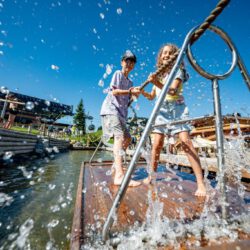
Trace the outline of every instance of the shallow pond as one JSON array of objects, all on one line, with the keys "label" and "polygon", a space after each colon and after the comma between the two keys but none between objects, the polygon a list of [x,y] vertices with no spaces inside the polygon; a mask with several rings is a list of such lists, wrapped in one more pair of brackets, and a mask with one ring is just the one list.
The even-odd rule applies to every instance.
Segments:
[{"label": "shallow pond", "polygon": [[[57,154],[53,160],[48,158],[27,162],[24,164],[17,164],[6,166],[0,168],[0,249],[69,249],[71,227],[74,208],[76,191],[81,163],[85,160],[89,160],[93,152],[91,151],[70,151],[66,153]],[[111,159],[111,154],[107,152],[97,152],[96,158]]]}]

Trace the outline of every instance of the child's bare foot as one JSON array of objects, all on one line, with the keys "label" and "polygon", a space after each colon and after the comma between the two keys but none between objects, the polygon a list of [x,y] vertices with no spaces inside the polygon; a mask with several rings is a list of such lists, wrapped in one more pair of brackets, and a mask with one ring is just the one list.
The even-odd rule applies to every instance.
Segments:
[{"label": "child's bare foot", "polygon": [[143,183],[147,185],[151,184],[152,183],[152,179],[151,176],[149,176],[143,180]]},{"label": "child's bare foot", "polygon": [[205,197],[207,195],[206,190],[206,188],[204,184],[200,185],[198,185],[198,187],[195,193],[195,196],[201,197]]},{"label": "child's bare foot", "polygon": [[[123,180],[124,176],[125,175],[118,175],[120,176],[115,176],[114,179],[114,185],[116,185],[120,186]],[[128,186],[131,187],[136,187],[142,184],[141,183],[141,182],[136,181],[132,180],[131,179]]]},{"label": "child's bare foot", "polygon": [[112,175],[115,174],[115,163],[113,163],[111,167],[111,173]]}]

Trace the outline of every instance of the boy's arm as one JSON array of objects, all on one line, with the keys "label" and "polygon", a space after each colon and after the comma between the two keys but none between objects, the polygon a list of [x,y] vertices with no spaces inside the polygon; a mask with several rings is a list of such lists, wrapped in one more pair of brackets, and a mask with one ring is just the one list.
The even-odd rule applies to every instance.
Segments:
[{"label": "boy's arm", "polygon": [[116,96],[121,95],[127,95],[131,94],[130,89],[127,90],[121,89],[121,75],[120,71],[116,71],[113,76],[110,84],[110,87],[112,91],[112,95]]},{"label": "boy's arm", "polygon": [[136,95],[140,94],[141,91],[140,90],[138,87],[131,87],[130,89],[126,90],[118,89],[114,89],[112,90],[112,94],[116,96],[117,95],[130,95],[128,94],[132,95]]},{"label": "boy's arm", "polygon": [[114,96],[121,95],[126,95],[130,94],[129,90],[115,89],[114,90],[113,88],[112,93]]}]

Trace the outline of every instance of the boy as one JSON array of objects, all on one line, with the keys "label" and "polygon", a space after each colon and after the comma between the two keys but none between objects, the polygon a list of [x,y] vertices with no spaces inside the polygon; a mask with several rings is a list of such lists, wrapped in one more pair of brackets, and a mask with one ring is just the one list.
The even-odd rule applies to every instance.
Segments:
[{"label": "boy", "polygon": [[[102,105],[101,111],[100,113],[102,121],[103,135],[106,140],[107,140],[114,135],[114,144],[113,148],[114,158],[114,166],[115,170],[114,179],[114,185],[121,185],[124,175],[122,165],[122,157],[131,140],[131,137],[127,128],[126,125],[128,110],[128,104],[131,96],[133,95],[137,97],[140,93],[139,87],[132,87],[133,83],[128,77],[129,73],[133,70],[136,62],[136,56],[129,50],[127,50],[122,57],[121,62],[122,69],[115,72],[112,78],[109,91]],[[129,184],[130,187],[134,187],[139,185],[142,183],[132,180],[131,180]]]}]

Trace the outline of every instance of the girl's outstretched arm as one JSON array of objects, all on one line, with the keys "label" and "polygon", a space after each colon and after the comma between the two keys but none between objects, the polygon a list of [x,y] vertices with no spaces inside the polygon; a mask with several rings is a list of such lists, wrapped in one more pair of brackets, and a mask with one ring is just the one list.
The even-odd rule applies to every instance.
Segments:
[{"label": "girl's outstretched arm", "polygon": [[153,100],[155,98],[156,94],[154,87],[151,92],[152,93],[149,93],[143,90],[142,88],[141,93],[141,94],[149,100]]},{"label": "girl's outstretched arm", "polygon": [[[178,89],[182,82],[182,80],[178,78],[176,78],[171,84],[168,90],[168,94],[171,95],[175,95]],[[159,81],[156,78],[155,80],[151,82],[157,87],[161,89],[162,89],[164,85]]]}]

